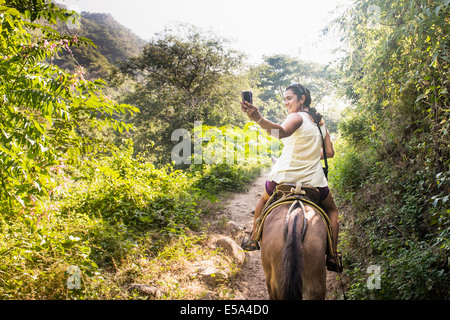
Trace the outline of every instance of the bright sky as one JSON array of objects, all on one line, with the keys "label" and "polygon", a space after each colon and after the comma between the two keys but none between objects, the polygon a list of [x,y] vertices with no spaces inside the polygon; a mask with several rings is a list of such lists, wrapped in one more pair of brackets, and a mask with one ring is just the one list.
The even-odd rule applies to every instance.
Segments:
[{"label": "bright sky", "polygon": [[157,33],[163,31],[165,27],[177,22],[184,22],[192,24],[205,30],[213,30],[217,35],[232,40],[232,47],[247,54],[251,63],[259,63],[264,55],[283,54],[309,61],[324,63],[331,61],[330,50],[335,45],[333,39],[320,37],[321,31],[333,17],[328,13],[341,3],[347,3],[349,0],[285,0],[281,1],[231,0],[163,0],[57,0],[55,1],[67,5],[71,10],[101,13],[109,13],[120,23],[145,40],[149,40]]}]

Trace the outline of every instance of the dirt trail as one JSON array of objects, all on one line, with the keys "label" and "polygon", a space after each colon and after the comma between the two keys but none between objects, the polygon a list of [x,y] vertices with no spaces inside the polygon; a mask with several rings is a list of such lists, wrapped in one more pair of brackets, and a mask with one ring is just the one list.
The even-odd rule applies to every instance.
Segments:
[{"label": "dirt trail", "polygon": [[[235,282],[236,286],[235,292],[236,294],[236,299],[245,300],[262,300],[269,299],[265,282],[265,277],[260,258],[260,250],[250,252],[246,252],[247,260]],[[258,201],[261,196],[266,178],[265,173],[248,186],[248,191],[237,193],[227,201],[223,213],[228,220],[234,222],[246,231],[252,231],[253,215],[254,209]],[[335,300],[339,295],[339,283],[336,277],[336,273],[327,271],[327,300]],[[243,236],[242,232],[235,240],[240,244]]]}]

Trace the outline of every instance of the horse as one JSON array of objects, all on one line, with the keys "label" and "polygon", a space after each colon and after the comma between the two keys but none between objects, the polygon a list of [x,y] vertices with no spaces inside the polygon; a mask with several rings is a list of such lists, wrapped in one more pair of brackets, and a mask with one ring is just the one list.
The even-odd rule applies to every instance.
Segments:
[{"label": "horse", "polygon": [[266,283],[270,300],[299,300],[303,299],[314,300],[325,300],[326,286],[326,261],[328,228],[326,219],[320,213],[318,207],[295,199],[294,202],[278,204],[265,218],[262,227],[260,244],[261,252],[261,259],[266,279]]}]

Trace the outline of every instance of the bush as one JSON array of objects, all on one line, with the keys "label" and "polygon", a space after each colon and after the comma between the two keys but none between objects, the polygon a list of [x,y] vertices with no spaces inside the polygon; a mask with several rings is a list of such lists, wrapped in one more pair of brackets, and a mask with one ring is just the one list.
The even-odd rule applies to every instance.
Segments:
[{"label": "bush", "polygon": [[205,166],[201,173],[199,179],[195,182],[194,186],[207,192],[213,194],[217,194],[224,191],[231,191],[233,192],[242,191],[244,186],[251,181],[261,173],[261,166],[247,165],[243,166],[223,164],[218,164],[220,165]]},{"label": "bush", "polygon": [[[135,250],[140,239],[149,237],[147,252],[158,249],[166,240],[184,233],[187,228],[195,228],[199,226],[201,210],[195,201],[199,195],[191,186],[192,182],[186,173],[172,170],[170,166],[159,169],[150,164],[131,158],[132,147],[99,160],[93,159],[84,161],[82,166],[76,169],[60,165],[56,171],[60,174],[54,178],[59,187],[52,190],[51,196],[35,198],[32,206],[4,210],[0,216],[0,254],[2,258],[0,289],[0,299],[39,299],[94,298],[103,294],[102,281],[108,278],[104,271],[116,273],[120,268],[120,264]],[[67,282],[71,268],[79,271],[82,281],[82,290],[68,291]]]},{"label": "bush", "polygon": [[[57,207],[52,205],[40,206],[36,201],[36,206],[19,211],[10,210],[9,214],[3,213],[0,217],[0,254],[2,261],[0,268],[1,277],[0,286],[0,299],[65,299],[68,293],[66,284],[69,276],[67,272],[71,266],[75,266],[84,276],[85,286],[96,278],[96,273],[98,266],[91,256],[91,244],[86,232],[95,225],[96,221],[84,215],[72,214],[68,216],[61,215]],[[93,294],[89,290],[85,290],[89,294]]]},{"label": "bush", "polygon": [[[416,299],[443,299],[447,294],[449,289],[448,274],[448,269],[442,263],[442,256],[437,249],[432,247],[427,242],[404,241],[401,239],[390,238],[388,239],[380,239],[371,245],[379,252],[378,257],[372,257],[370,261],[354,263],[352,263],[346,273],[352,278],[352,284],[348,293],[348,297],[352,299],[386,299],[395,300],[399,299],[403,300]],[[375,265],[380,267],[380,288],[371,290],[366,286],[367,277],[366,268],[370,265]],[[383,252],[378,251],[383,247]]]},{"label": "bush", "polygon": [[115,155],[98,160],[94,159],[86,161],[74,178],[77,182],[72,186],[64,200],[63,213],[73,212],[84,213],[94,217],[100,217],[112,224],[122,223],[129,228],[140,230],[150,228],[159,230],[164,234],[175,234],[181,232],[186,228],[194,228],[198,225],[200,212],[196,200],[201,196],[192,189],[193,180],[185,172],[173,169],[171,164],[157,170],[153,164],[140,159],[132,158],[132,148],[124,151],[116,152]]},{"label": "bush", "polygon": [[[448,238],[449,230],[447,202],[432,197],[433,191],[428,182],[433,180],[432,174],[424,172],[413,176],[405,167],[402,171],[398,163],[394,165],[391,159],[379,159],[379,150],[372,148],[355,148],[346,146],[343,142],[337,144],[338,153],[331,163],[330,183],[335,192],[341,213],[346,212],[341,222],[340,248],[344,256],[345,273],[349,276],[351,285],[347,293],[351,299],[442,299],[447,297],[450,280],[450,272],[448,264],[449,250]],[[371,265],[381,266],[381,288],[377,290],[368,290],[366,283],[368,276],[366,270]]]},{"label": "bush", "polygon": [[369,181],[372,175],[376,175],[382,168],[382,164],[378,158],[375,148],[361,151],[343,140],[340,140],[335,143],[336,155],[335,157],[329,160],[330,170],[330,184],[343,199],[349,199],[363,188],[363,185]]}]

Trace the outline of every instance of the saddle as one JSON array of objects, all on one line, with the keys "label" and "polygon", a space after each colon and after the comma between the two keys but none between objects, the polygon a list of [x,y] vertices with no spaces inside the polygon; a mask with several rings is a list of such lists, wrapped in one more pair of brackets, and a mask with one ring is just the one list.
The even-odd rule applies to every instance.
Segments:
[{"label": "saddle", "polygon": [[[270,213],[278,206],[287,204],[291,204],[287,217],[295,208],[295,203],[300,203],[302,208],[306,205],[313,207],[322,217],[327,227],[327,252],[333,256],[335,255],[333,252],[331,223],[328,216],[318,204],[320,199],[320,193],[315,187],[307,185],[303,185],[300,183],[285,183],[277,185],[272,195],[266,203],[259,218],[256,220],[255,240],[259,242],[262,236],[262,231],[265,220]],[[306,223],[304,223],[304,230],[301,232],[304,234],[306,230],[305,229]]]}]

